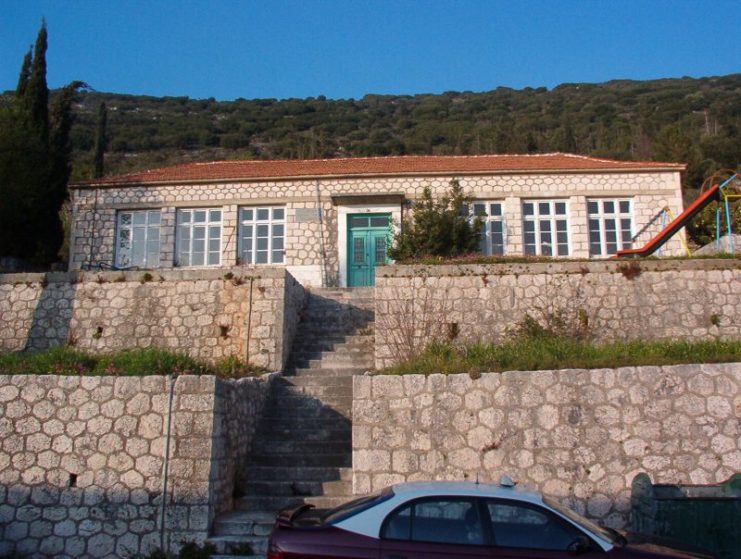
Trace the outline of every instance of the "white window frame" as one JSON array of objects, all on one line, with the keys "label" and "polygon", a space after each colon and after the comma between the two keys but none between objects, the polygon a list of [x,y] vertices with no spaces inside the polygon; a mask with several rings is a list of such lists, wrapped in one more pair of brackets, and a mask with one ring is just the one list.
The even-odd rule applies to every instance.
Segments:
[{"label": "white window frame", "polygon": [[[569,201],[565,199],[527,199],[522,201],[523,241],[523,254],[530,255],[557,257],[568,257],[572,254],[571,239],[571,231],[569,215]],[[559,222],[565,223],[566,243],[566,254],[559,254],[559,245],[564,244],[558,241],[558,233],[565,232],[557,230]],[[534,252],[528,252],[528,244],[526,240],[527,228],[527,223],[533,223],[534,243]],[[533,204],[533,211],[532,215],[527,215],[525,210],[526,204]],[[549,222],[550,232],[542,229],[542,222]],[[558,204],[564,204],[564,212],[556,214]],[[541,213],[543,204],[548,204],[549,213]],[[551,236],[551,242],[547,243],[542,240],[549,232]],[[543,249],[550,245],[550,254]]]},{"label": "white window frame", "polygon": [[[261,205],[257,206],[241,206],[238,210],[238,260],[239,264],[256,265],[285,265],[286,213],[286,207],[282,205]],[[257,236],[258,227],[267,227],[267,236]],[[262,262],[257,262],[258,253],[266,253],[266,260]],[[259,239],[267,239],[266,248],[259,248]],[[267,211],[267,218],[258,218],[260,211]],[[276,227],[282,227],[282,235],[276,234]],[[251,226],[251,236],[246,236],[246,230]],[[252,218],[247,218],[247,212],[252,212]],[[282,217],[276,217],[276,212],[282,212]]]},{"label": "white window frame", "polygon": [[[479,249],[485,256],[504,256],[507,252],[507,234],[506,221],[504,215],[504,200],[481,200],[471,202],[472,214],[472,220],[477,217],[481,218],[483,226],[480,242]],[[495,223],[501,227],[501,251],[495,254],[493,251],[495,234],[492,234],[491,227]],[[493,205],[500,207],[498,215],[491,211]]]},{"label": "white window frame", "polygon": [[[122,269],[134,267],[145,268],[155,268],[160,266],[161,220],[161,211],[157,209],[148,209],[146,210],[124,210],[118,211],[116,216],[115,253],[114,263],[116,267]],[[134,246],[143,243],[143,258],[137,261],[133,260],[137,250]],[[143,217],[143,223],[136,223],[137,219]],[[129,220],[125,223],[127,215]],[[141,233],[142,237],[136,233]],[[123,245],[127,242],[128,246]]]},{"label": "white window frame", "polygon": [[[176,243],[176,265],[182,267],[213,267],[221,265],[222,251],[223,211],[222,207],[201,207],[197,208],[177,208]],[[194,251],[194,240],[203,240],[204,244],[203,257],[203,263],[193,263],[195,254],[201,254],[201,251]],[[192,219],[196,218],[196,212],[205,212],[205,220],[196,222]],[[194,232],[204,229],[204,239],[194,239]],[[211,248],[214,240],[218,245],[217,249]],[[209,262],[210,256],[216,256],[216,261]],[[213,218],[214,212],[218,212],[218,219]],[[213,228],[219,227],[215,236]],[[187,214],[188,221],[183,220]]]},{"label": "white window frame", "polygon": [[[629,198],[591,198],[587,201],[587,228],[590,257],[605,257],[613,255],[619,250],[631,248],[634,231],[633,207],[633,200]],[[608,229],[605,223],[609,220],[614,220],[615,226],[615,250],[610,251],[608,247],[610,243],[607,238]],[[592,230],[593,221],[597,222],[597,233],[599,237],[600,253],[593,252]],[[622,222],[625,218],[630,220],[630,225],[626,238]],[[605,203],[612,203],[614,211],[610,212],[605,211]],[[628,211],[624,212],[620,206],[626,203],[628,204]],[[593,213],[591,209],[591,204],[597,204],[597,212]]]}]

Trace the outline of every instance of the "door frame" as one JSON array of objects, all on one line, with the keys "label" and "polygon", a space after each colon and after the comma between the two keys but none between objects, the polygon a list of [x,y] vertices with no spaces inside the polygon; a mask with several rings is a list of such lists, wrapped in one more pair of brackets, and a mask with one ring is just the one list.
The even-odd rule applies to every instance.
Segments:
[{"label": "door frame", "polygon": [[348,263],[349,259],[348,250],[348,216],[352,214],[390,214],[392,226],[392,235],[398,234],[401,217],[401,207],[399,203],[390,203],[386,204],[364,205],[337,205],[337,242],[339,274],[339,283],[340,287],[347,287],[348,277]]}]

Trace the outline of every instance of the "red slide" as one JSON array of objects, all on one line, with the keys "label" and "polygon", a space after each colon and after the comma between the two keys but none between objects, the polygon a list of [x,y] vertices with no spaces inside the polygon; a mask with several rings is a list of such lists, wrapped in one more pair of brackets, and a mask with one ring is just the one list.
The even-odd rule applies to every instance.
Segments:
[{"label": "red slide", "polygon": [[640,256],[647,256],[652,254],[667,242],[672,236],[689,222],[694,216],[711,202],[718,199],[719,195],[719,185],[715,184],[702,194],[689,206],[646,244],[642,248],[620,250],[616,254],[614,258]]}]

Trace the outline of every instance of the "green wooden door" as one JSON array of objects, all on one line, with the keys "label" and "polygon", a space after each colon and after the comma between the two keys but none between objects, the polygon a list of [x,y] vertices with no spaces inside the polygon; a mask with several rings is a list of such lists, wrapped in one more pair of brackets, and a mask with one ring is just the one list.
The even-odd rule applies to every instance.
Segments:
[{"label": "green wooden door", "polygon": [[348,218],[348,287],[355,287],[372,286],[375,282],[375,266],[388,263],[387,251],[390,234],[390,214],[350,214]]}]

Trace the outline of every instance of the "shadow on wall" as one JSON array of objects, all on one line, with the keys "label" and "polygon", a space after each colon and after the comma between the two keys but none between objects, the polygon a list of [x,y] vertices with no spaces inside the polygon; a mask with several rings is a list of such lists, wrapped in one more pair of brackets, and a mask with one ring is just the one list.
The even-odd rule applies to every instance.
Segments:
[{"label": "shadow on wall", "polygon": [[156,549],[170,548],[173,552],[189,540],[202,544],[206,536],[206,531],[188,530],[188,511],[168,499],[165,510],[163,531],[161,492],[151,492],[144,489],[127,490],[121,483],[107,489],[97,485],[76,487],[76,476],[63,472],[65,484],[45,483],[34,485],[0,485],[0,557],[44,556],[49,557],[128,557],[138,553],[146,554]]},{"label": "shadow on wall", "polygon": [[41,291],[36,304],[28,331],[24,350],[29,351],[44,350],[54,346],[75,345],[75,340],[71,326],[77,285],[76,281],[69,281],[68,274],[64,274],[64,278],[54,277],[61,274],[46,273],[40,284]]}]

